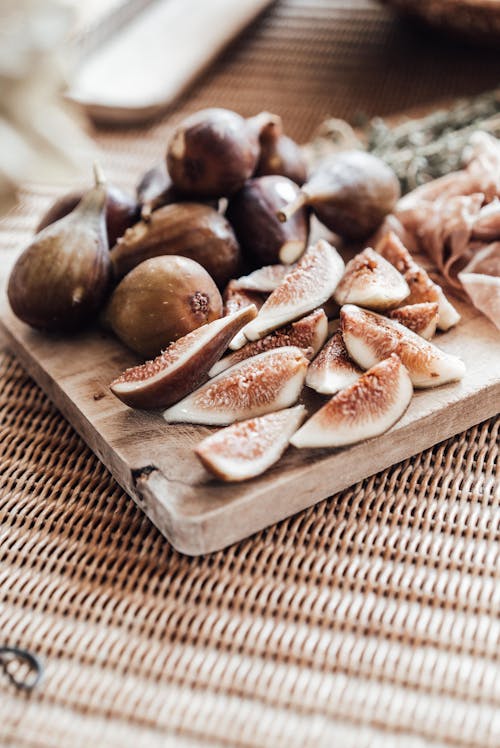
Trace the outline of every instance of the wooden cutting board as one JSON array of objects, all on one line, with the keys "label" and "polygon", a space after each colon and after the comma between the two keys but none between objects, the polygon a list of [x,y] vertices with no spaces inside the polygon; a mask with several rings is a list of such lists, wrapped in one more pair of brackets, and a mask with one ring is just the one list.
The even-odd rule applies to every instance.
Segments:
[{"label": "wooden cutting board", "polygon": [[[222,548],[307,507],[360,480],[464,430],[500,411],[500,335],[491,323],[472,308],[456,303],[464,318],[457,328],[437,337],[436,342],[445,350],[460,356],[466,362],[467,374],[462,382],[416,393],[407,412],[398,424],[382,436],[342,450],[289,450],[275,467],[259,478],[240,484],[224,484],[209,477],[193,455],[193,446],[211,429],[196,426],[166,423],[159,414],[131,410],[116,399],[108,389],[109,382],[126,367],[137,361],[117,340],[96,330],[83,333],[71,340],[40,334],[17,320],[11,313],[2,287],[0,316],[2,326],[12,349],[26,369],[109,469],[117,480],[177,550],[194,556]],[[306,395],[309,407],[322,401],[318,396]],[[8,271],[6,265],[2,269],[4,286]]]}]

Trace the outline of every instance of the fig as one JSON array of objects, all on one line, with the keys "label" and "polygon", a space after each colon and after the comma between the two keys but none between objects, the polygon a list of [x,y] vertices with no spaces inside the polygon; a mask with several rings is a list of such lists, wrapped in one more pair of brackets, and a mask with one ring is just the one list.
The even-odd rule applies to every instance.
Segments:
[{"label": "fig", "polygon": [[320,306],[330,299],[344,271],[344,262],[336,250],[326,241],[321,239],[315,244],[309,247],[294,269],[286,275],[281,284],[273,291],[260,310],[256,318],[241,331],[229,345],[234,350],[243,346],[246,341],[257,340],[272,331],[301,317]]},{"label": "fig", "polygon": [[260,152],[259,135],[267,116],[257,125],[254,117],[252,123],[231,110],[219,108],[212,108],[199,111],[185,119],[175,131],[168,145],[166,159],[168,171],[176,188],[187,195],[194,197],[227,197],[241,188],[246,180],[250,178],[255,170]]},{"label": "fig", "polygon": [[363,372],[350,358],[344,343],[341,332],[337,330],[324,346],[310,365],[306,377],[306,385],[321,394],[333,394],[355,382]]},{"label": "fig", "polygon": [[142,220],[128,230],[111,251],[111,259],[116,277],[120,278],[144,260],[161,255],[175,255],[187,257],[199,263],[212,277],[220,289],[224,288],[228,281],[237,274],[240,267],[241,257],[239,244],[227,219],[211,207],[200,203],[183,202],[171,204],[154,211],[147,221]]},{"label": "fig", "polygon": [[397,355],[393,355],[375,365],[361,376],[353,383],[332,397],[327,404],[318,411],[292,436],[290,443],[299,448],[310,447],[341,447],[380,435],[386,431],[399,420],[409,405],[413,392],[412,382],[405,367]]},{"label": "fig", "polygon": [[240,288],[236,285],[236,281],[230,281],[223,293],[224,315],[229,314],[253,304],[258,310],[262,307],[265,297],[261,294],[254,292],[245,290]]},{"label": "fig", "polygon": [[209,376],[212,377],[245,359],[271,349],[292,345],[308,351],[307,358],[312,358],[318,351],[326,340],[328,329],[328,325],[326,316],[322,309],[318,309],[307,316],[285,327],[279,329],[259,340],[248,343],[238,350],[220,359],[209,371]]},{"label": "fig", "polygon": [[379,226],[387,214],[392,211],[400,195],[400,187],[398,179],[390,167],[377,157],[363,151],[342,151],[324,160],[312,174],[308,181],[304,184],[295,200],[280,210],[279,214],[280,220],[286,221],[305,205],[309,205],[321,223],[331,230],[347,240],[360,240],[368,238]]},{"label": "fig", "polygon": [[268,351],[243,361],[218,375],[182,400],[165,411],[163,415],[167,422],[184,422],[208,425],[224,425],[273,412],[293,405],[299,397],[304,382],[308,361],[299,348],[291,346]]},{"label": "fig", "polygon": [[340,305],[350,303],[378,311],[382,311],[396,307],[409,295],[410,290],[404,278],[395,267],[372,249],[366,248],[347,263],[344,275],[337,287],[334,296],[336,302]]},{"label": "fig", "polygon": [[[164,162],[160,162],[147,171],[143,176],[136,188],[136,193],[137,199],[141,207],[141,216],[144,220],[148,220],[152,212],[166,205],[174,203],[182,202],[189,199],[175,188],[168,173]],[[204,200],[203,202],[217,210],[219,206],[219,201],[215,199],[210,201]]]},{"label": "fig", "polygon": [[259,139],[260,145],[260,154],[254,176],[258,177],[270,175],[280,175],[288,178],[300,186],[307,180],[307,164],[301,149],[296,142],[284,134],[281,118],[271,119],[261,127]]},{"label": "fig", "polygon": [[154,358],[171,343],[203,325],[222,316],[222,299],[214,282],[207,272],[196,262],[188,258],[171,255],[148,259],[140,264],[124,277],[114,290],[105,311],[104,320],[123,343],[143,357]]},{"label": "fig", "polygon": [[395,352],[406,367],[415,387],[427,388],[462,379],[465,373],[465,365],[458,357],[444,352],[430,342],[424,339],[396,321],[362,309],[353,305],[344,305],[341,311],[341,328],[344,341],[350,357],[363,369],[367,369]]},{"label": "fig", "polygon": [[402,306],[389,312],[388,316],[402,324],[425,339],[429,340],[435,335],[437,324],[439,306],[437,302],[424,302],[420,303]]},{"label": "fig", "polygon": [[195,449],[195,453],[206,469],[216,477],[227,482],[243,481],[260,475],[278,461],[288,446],[290,438],[299,426],[305,416],[305,408],[302,404],[291,408],[237,423],[220,430],[204,439]]},{"label": "fig", "polygon": [[175,403],[208,379],[208,371],[225,350],[230,339],[240,328],[256,315],[256,307],[248,307],[226,317],[215,320],[194,330],[171,344],[157,358],[142,365],[128,369],[110,384],[111,391],[123,402],[131,407],[140,408],[163,408]]},{"label": "fig", "polygon": [[290,265],[276,264],[274,265],[264,266],[255,270],[248,275],[240,277],[234,281],[234,286],[247,291],[255,291],[261,293],[269,293],[275,290],[281,284],[285,277],[296,265]]},{"label": "fig", "polygon": [[437,327],[445,332],[460,321],[460,315],[448,299],[440,286],[431,279],[425,269],[417,264],[410,253],[396,234],[391,230],[382,237],[376,246],[376,251],[396,268],[404,277],[409,287],[410,293],[406,300],[406,305],[411,305],[429,302],[438,302],[438,316]]},{"label": "fig", "polygon": [[[106,185],[106,197],[105,216],[108,242],[108,246],[112,247],[128,228],[138,221],[140,216],[140,208],[136,200],[114,185]],[[36,229],[37,233],[72,212],[84,196],[85,191],[77,191],[66,194],[57,199],[41,219]]]},{"label": "fig", "polygon": [[303,253],[306,247],[309,230],[309,213],[306,207],[298,209],[286,224],[280,222],[276,214],[279,209],[295,199],[299,191],[298,186],[286,177],[278,176],[265,176],[248,180],[245,184],[229,201],[226,213],[245,255],[254,265],[261,266],[280,262],[287,264],[295,262]]},{"label": "fig", "polygon": [[8,282],[8,297],[12,310],[17,317],[33,327],[50,331],[73,331],[89,323],[96,315],[104,303],[111,282],[111,269],[105,221],[106,199],[106,189],[103,176],[96,165],[95,170],[95,187],[85,195],[74,210],[37,233],[30,244],[19,257],[13,267]]}]

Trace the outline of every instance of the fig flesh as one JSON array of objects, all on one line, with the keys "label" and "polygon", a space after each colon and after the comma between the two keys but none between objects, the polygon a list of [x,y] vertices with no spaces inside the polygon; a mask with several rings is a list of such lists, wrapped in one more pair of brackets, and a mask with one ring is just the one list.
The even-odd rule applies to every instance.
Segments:
[{"label": "fig flesh", "polygon": [[296,346],[304,350],[310,351],[310,359],[314,356],[325,342],[328,332],[328,324],[326,316],[322,309],[318,309],[305,317],[285,327],[279,329],[259,340],[248,343],[238,350],[224,357],[214,364],[209,373],[210,378],[230,367],[252,356],[257,355],[265,351],[286,346]]},{"label": "fig flesh", "polygon": [[261,293],[269,293],[275,290],[281,284],[285,277],[296,265],[275,264],[262,267],[245,276],[240,277],[234,281],[235,286],[243,290],[260,292]]},{"label": "fig flesh", "polygon": [[402,306],[389,312],[389,317],[397,321],[425,339],[429,340],[433,338],[436,332],[439,306],[437,302],[423,302],[421,303]]},{"label": "fig flesh", "polygon": [[306,385],[321,394],[333,394],[355,382],[363,372],[350,358],[344,343],[341,332],[337,330],[320,351],[309,366],[306,378]]},{"label": "fig flesh", "polygon": [[344,271],[344,262],[334,247],[322,239],[315,244],[309,247],[294,269],[286,275],[281,284],[273,291],[260,310],[256,318],[244,328],[230,345],[232,349],[240,348],[248,340],[257,340],[272,331],[305,315],[330,299]]},{"label": "fig flesh", "polygon": [[229,196],[242,187],[245,181],[251,177],[256,167],[260,151],[258,129],[238,114],[230,110],[219,108],[213,108],[198,111],[184,120],[175,131],[168,145],[166,158],[168,171],[176,188],[187,195],[194,197],[217,197]]},{"label": "fig flesh", "polygon": [[409,296],[410,290],[404,278],[395,267],[372,249],[366,248],[347,263],[344,275],[337,287],[334,296],[336,302],[340,305],[351,303],[377,311],[383,311],[399,306],[404,299]]},{"label": "fig flesh", "polygon": [[362,309],[353,305],[345,305],[341,311],[341,328],[344,341],[349,354],[362,369],[367,369],[396,352],[408,371],[414,386],[421,388],[432,387],[462,379],[465,373],[464,363],[457,357],[446,353],[430,342],[424,339],[396,321]]},{"label": "fig flesh", "polygon": [[224,425],[262,415],[289,407],[297,401],[304,382],[308,361],[301,350],[292,346],[268,351],[243,361],[218,375],[191,394],[165,411],[163,415],[167,422],[183,422],[208,425]]},{"label": "fig flesh", "polygon": [[206,324],[172,343],[157,358],[142,365],[127,370],[109,385],[111,390],[123,403],[135,408],[164,408],[178,401],[208,379],[208,371],[225,350],[230,339],[239,329],[256,315],[256,307],[248,307],[233,314]]},{"label": "fig flesh", "polygon": [[236,281],[230,281],[223,293],[224,315],[229,314],[253,304],[258,310],[262,307],[265,297],[261,294],[243,289],[239,288]]},{"label": "fig flesh", "polygon": [[300,209],[285,223],[280,222],[277,216],[277,211],[291,201],[295,199],[299,192],[298,186],[286,177],[273,175],[250,179],[229,201],[226,213],[246,257],[257,266],[275,263],[292,264],[302,255],[306,247],[309,230],[309,211],[304,207]]},{"label": "fig flesh", "polygon": [[238,273],[241,259],[239,244],[227,219],[210,206],[199,203],[184,202],[167,205],[154,211],[147,221],[141,221],[127,231],[111,251],[111,258],[116,277],[120,278],[146,259],[163,255],[172,255],[183,256],[195,261],[204,267],[220,288],[224,288],[228,281]]},{"label": "fig flesh", "polygon": [[227,482],[243,481],[260,475],[278,461],[288,446],[290,438],[302,422],[305,414],[305,408],[302,404],[297,406],[237,423],[220,430],[204,439],[195,449],[195,453],[206,469],[216,477]]},{"label": "fig flesh", "polygon": [[126,275],[113,291],[105,312],[105,321],[117,336],[130,348],[146,358],[154,358],[171,343],[199,327],[222,316],[222,299],[214,282],[207,272],[196,262],[187,258],[170,255],[150,259],[143,262]]},{"label": "fig flesh", "polygon": [[356,443],[382,434],[397,422],[409,405],[413,392],[412,383],[407,371],[397,355],[394,354],[377,364],[359,377],[355,382],[332,397],[329,402],[313,415],[292,437],[290,443],[299,448],[341,447]]},{"label": "fig flesh", "polygon": [[280,211],[279,216],[281,220],[286,221],[302,206],[309,205],[321,223],[332,231],[349,240],[360,240],[368,238],[379,226],[387,214],[392,211],[400,195],[399,181],[393,171],[379,158],[363,151],[342,151],[324,160],[302,187],[297,199]]},{"label": "fig flesh", "polygon": [[33,327],[44,330],[66,332],[76,330],[91,322],[104,304],[111,280],[111,269],[105,221],[106,189],[101,173],[96,167],[96,185],[83,198],[72,212],[41,230],[19,257],[13,267],[9,278],[7,293],[12,310],[17,317]]},{"label": "fig flesh", "polygon": [[[106,185],[106,192],[105,215],[108,242],[108,246],[112,247],[128,228],[138,221],[140,216],[140,208],[136,200],[114,185]],[[65,195],[57,199],[41,219],[36,229],[37,233],[72,212],[85,195],[85,191],[77,191]]]}]

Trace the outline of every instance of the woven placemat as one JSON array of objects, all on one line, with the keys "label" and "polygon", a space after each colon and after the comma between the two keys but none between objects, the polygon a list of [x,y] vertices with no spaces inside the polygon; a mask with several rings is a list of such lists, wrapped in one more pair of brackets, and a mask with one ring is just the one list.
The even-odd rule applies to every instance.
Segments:
[{"label": "woven placemat", "polygon": [[[19,694],[0,673],[0,745],[49,747],[118,746],[128,748],[235,746],[258,748],[351,747],[498,746],[500,693],[500,529],[499,418],[465,432],[227,550],[197,559],[176,554],[7,351],[0,356],[0,642],[28,647],[42,657],[46,670],[44,682],[30,695]],[[225,54],[221,61],[166,119],[143,131],[95,133],[110,177],[127,186],[161,154],[169,129],[185,112],[210,104],[231,106],[249,114],[265,107],[280,112],[293,135],[305,141],[325,116],[396,110],[449,94],[469,93],[496,84],[500,70],[489,51],[472,56],[471,68],[459,62],[459,50],[449,45],[447,52],[431,36],[425,54],[394,64],[403,48],[415,51],[422,32],[399,26],[374,3],[292,0],[277,4]],[[3,252],[25,241],[48,197],[33,190],[3,223],[1,240]],[[429,54],[442,73],[431,75]]]}]

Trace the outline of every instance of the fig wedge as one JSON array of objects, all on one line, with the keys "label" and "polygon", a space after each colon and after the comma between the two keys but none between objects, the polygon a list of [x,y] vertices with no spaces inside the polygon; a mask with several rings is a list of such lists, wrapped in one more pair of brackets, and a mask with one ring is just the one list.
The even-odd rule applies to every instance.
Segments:
[{"label": "fig wedge", "polygon": [[223,372],[213,379],[164,412],[163,416],[169,422],[183,422],[210,425],[225,425],[289,407],[297,401],[303,385],[309,361],[298,347],[291,346],[268,351],[244,361]]},{"label": "fig wedge", "polygon": [[333,394],[355,382],[364,372],[350,359],[342,337],[342,333],[338,329],[324,346],[309,367],[306,376],[306,385],[320,394]]},{"label": "fig wedge", "polygon": [[350,303],[377,311],[384,311],[399,306],[404,299],[409,296],[410,290],[406,281],[399,271],[389,262],[371,248],[366,248],[347,263],[344,275],[338,285],[334,294],[335,299],[339,305]]},{"label": "fig wedge", "polygon": [[430,340],[435,335],[437,326],[439,306],[437,302],[423,302],[420,303],[402,306],[389,312],[388,316],[402,324],[425,339]]},{"label": "fig wedge", "polygon": [[367,369],[386,358],[392,353],[396,353],[408,370],[414,386],[421,388],[433,387],[449,382],[460,380],[465,375],[465,365],[459,358],[444,352],[432,343],[427,341],[398,322],[352,305],[345,305],[341,311],[341,328],[345,344],[349,354],[362,369]]},{"label": "fig wedge", "polygon": [[254,291],[262,293],[270,293],[276,289],[282,282],[287,274],[295,267],[295,264],[290,265],[278,264],[261,267],[246,276],[242,276],[234,281],[235,287],[249,291]]},{"label": "fig wedge", "polygon": [[404,277],[410,289],[410,293],[406,300],[406,305],[428,302],[437,302],[439,307],[437,327],[441,330],[445,331],[457,324],[460,320],[460,315],[448,299],[440,286],[431,279],[425,269],[416,263],[411,254],[393,231],[389,231],[376,245],[376,251],[396,268]]},{"label": "fig wedge", "polygon": [[264,295],[244,289],[239,288],[233,279],[226,287],[222,296],[223,302],[223,314],[226,316],[251,305],[255,305],[257,312],[262,306],[265,299]]},{"label": "fig wedge", "polygon": [[128,369],[110,384],[110,388],[114,395],[130,407],[147,409],[152,408],[163,408],[175,403],[197,387],[208,378],[208,371],[225,350],[229,341],[239,329],[256,315],[256,307],[249,306],[230,315],[206,324],[174,342],[161,354],[153,360],[142,365]]},{"label": "fig wedge", "polygon": [[250,341],[260,339],[270,332],[305,315],[330,299],[344,271],[344,262],[334,247],[321,238],[317,243],[309,247],[294,269],[287,274],[280,285],[273,291],[260,310],[256,318],[244,328],[230,345],[233,350],[242,347],[246,339]]},{"label": "fig wedge", "polygon": [[265,351],[286,346],[296,346],[302,349],[310,349],[312,358],[317,353],[327,338],[328,330],[328,323],[326,315],[322,309],[318,309],[305,317],[289,325],[275,331],[257,341],[249,342],[240,349],[224,357],[215,363],[209,372],[209,376],[213,377],[230,367],[252,356],[257,355]]},{"label": "fig wedge", "polygon": [[218,431],[201,441],[195,449],[195,453],[206,469],[219,479],[228,482],[237,482],[247,480],[261,474],[278,461],[288,446],[290,438],[304,419],[306,409],[302,404],[297,406],[234,424]]},{"label": "fig wedge", "polygon": [[341,447],[380,435],[386,431],[398,421],[409,405],[413,392],[412,382],[406,369],[397,355],[393,354],[366,372],[355,382],[332,397],[327,404],[318,411],[293,435],[290,441],[295,447],[302,448]]}]

